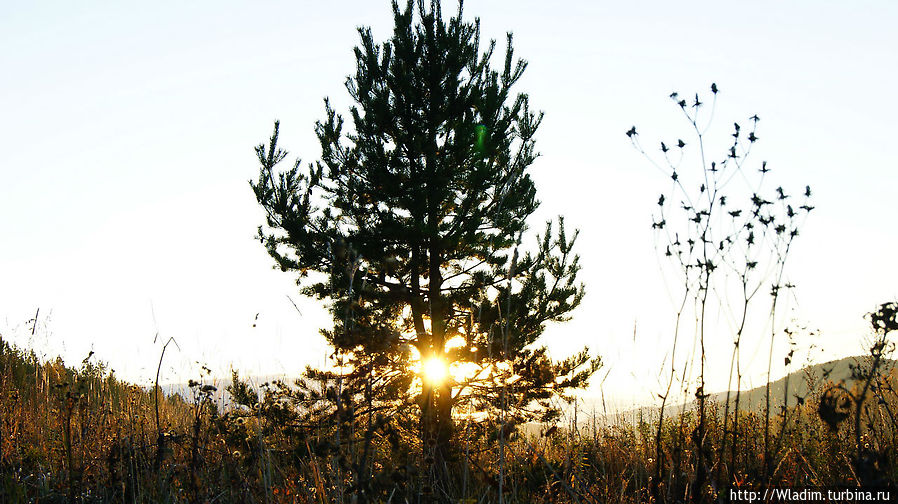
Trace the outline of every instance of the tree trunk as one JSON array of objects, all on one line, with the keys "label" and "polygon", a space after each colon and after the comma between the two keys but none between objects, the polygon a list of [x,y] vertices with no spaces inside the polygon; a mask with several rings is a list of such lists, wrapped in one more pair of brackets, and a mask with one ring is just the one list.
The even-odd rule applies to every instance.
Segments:
[{"label": "tree trunk", "polygon": [[447,462],[453,460],[452,445],[453,423],[451,414],[452,406],[451,389],[451,384],[446,383],[439,386],[436,391],[434,414],[434,433],[436,444],[436,459],[440,462]]}]

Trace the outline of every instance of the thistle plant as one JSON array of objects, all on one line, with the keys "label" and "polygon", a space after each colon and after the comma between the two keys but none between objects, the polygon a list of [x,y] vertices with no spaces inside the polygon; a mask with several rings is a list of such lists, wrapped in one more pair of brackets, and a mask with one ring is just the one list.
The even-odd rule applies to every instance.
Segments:
[{"label": "thistle plant", "polygon": [[[728,393],[724,416],[724,435],[719,447],[721,463],[730,433],[731,465],[736,455],[739,394],[742,378],[740,347],[750,319],[750,308],[759,293],[770,292],[769,315],[772,353],[777,308],[783,293],[794,286],[786,281],[785,265],[794,240],[804,219],[813,208],[810,204],[811,190],[808,185],[800,194],[787,193],[781,186],[769,189],[770,168],[767,161],[749,162],[750,153],[758,140],[759,117],[755,114],[742,123],[734,122],[727,146],[716,154],[708,147],[708,132],[713,122],[719,89],[712,83],[709,97],[698,95],[687,98],[674,91],[669,97],[688,123],[688,134],[659,142],[658,150],[646,151],[634,125],[626,133],[634,148],[668,178],[670,187],[659,195],[652,223],[657,248],[676,275],[679,294],[674,326],[670,368],[667,382],[659,396],[662,402],[656,440],[654,491],[664,478],[665,456],[661,441],[664,410],[678,375],[677,353],[687,316],[692,315],[698,363],[698,374],[694,394],[697,404],[698,423],[691,436],[696,469],[692,487],[693,494],[704,491],[712,462],[711,448],[706,441],[708,424],[706,410],[706,370],[708,335],[720,330],[712,324],[710,314],[717,310],[726,314],[730,326],[732,347],[728,390],[736,385],[733,424],[728,430],[730,398]],[[695,357],[694,352],[680,370],[679,377],[686,395]],[[769,446],[769,389],[765,428],[765,447]],[[710,481],[713,487],[719,486],[723,464],[718,462],[718,481]],[[668,492],[675,490],[684,482],[674,481],[668,485]],[[682,461],[674,460],[675,467]]]},{"label": "thistle plant", "polygon": [[[855,469],[864,484],[879,484],[880,469],[876,467],[877,455],[869,444],[862,443],[862,415],[864,411],[865,401],[869,393],[876,388],[875,382],[880,376],[885,359],[895,351],[895,343],[889,340],[890,333],[898,331],[898,302],[882,303],[876,311],[866,314],[874,334],[869,350],[870,356],[870,364],[869,369],[857,366],[852,369],[853,378],[863,384],[859,393],[851,394],[854,404],[854,428],[856,452],[854,463]],[[888,413],[894,422],[894,417],[886,401],[881,399],[880,403]]]}]

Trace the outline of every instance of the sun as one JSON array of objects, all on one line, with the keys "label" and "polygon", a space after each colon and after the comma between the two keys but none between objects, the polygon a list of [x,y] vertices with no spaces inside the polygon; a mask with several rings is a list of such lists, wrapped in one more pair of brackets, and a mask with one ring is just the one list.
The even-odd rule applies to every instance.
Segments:
[{"label": "sun", "polygon": [[449,374],[448,366],[445,360],[439,357],[431,357],[423,363],[422,370],[424,378],[429,384],[439,384],[445,381]]}]

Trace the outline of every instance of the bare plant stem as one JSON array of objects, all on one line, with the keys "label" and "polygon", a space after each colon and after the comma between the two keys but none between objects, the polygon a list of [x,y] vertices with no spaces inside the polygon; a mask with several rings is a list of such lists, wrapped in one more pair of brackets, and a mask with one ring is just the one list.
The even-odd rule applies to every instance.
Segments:
[{"label": "bare plant stem", "polygon": [[164,444],[165,440],[160,421],[159,398],[160,387],[159,382],[163,358],[168,345],[173,342],[180,349],[173,337],[170,337],[163,346],[157,368],[154,390],[155,418],[157,437],[157,446],[155,462],[155,467],[156,471],[160,471],[164,450]]},{"label": "bare plant stem", "polygon": [[764,460],[765,474],[764,479],[766,484],[771,476],[772,462],[772,455],[770,452],[770,394],[772,362],[776,331],[776,313],[785,265],[785,258],[787,257],[791,242],[790,240],[786,245],[784,253],[778,257],[778,274],[772,289],[772,303],[770,311],[770,318],[771,330],[767,372],[767,382],[765,386],[765,411],[764,434]]},{"label": "bare plant stem", "polygon": [[736,377],[736,383],[735,398],[733,410],[731,451],[730,464],[730,472],[735,466],[738,439],[738,419],[741,388],[741,378],[740,347],[742,335],[744,331],[747,318],[749,303],[754,294],[748,294],[747,289],[748,285],[746,277],[747,270],[742,276],[743,303],[739,326],[736,332],[731,360],[723,421],[723,427],[722,440],[720,446],[717,480],[720,488],[724,488],[723,473],[723,462],[726,449],[727,429],[730,413],[730,402],[734,370]]},{"label": "bare plant stem", "polygon": [[662,402],[659,411],[659,417],[657,426],[655,443],[656,447],[655,473],[656,477],[652,484],[652,492],[656,500],[660,500],[658,488],[663,476],[663,457],[664,455],[662,442],[664,413],[666,405],[675,377],[676,368],[675,364],[675,360],[677,345],[679,338],[679,327],[685,305],[689,295],[688,284],[677,313],[674,328],[674,332],[673,343],[671,353],[671,372],[666,389],[661,398]]}]

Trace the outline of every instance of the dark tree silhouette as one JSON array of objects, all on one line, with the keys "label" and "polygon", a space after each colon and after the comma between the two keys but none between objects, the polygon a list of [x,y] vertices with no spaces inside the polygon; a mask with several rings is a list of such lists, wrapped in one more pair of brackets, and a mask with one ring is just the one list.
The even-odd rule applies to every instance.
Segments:
[{"label": "dark tree silhouette", "polygon": [[[267,213],[267,225],[259,227],[259,238],[282,270],[298,272],[304,294],[329,301],[335,328],[322,332],[333,346],[348,387],[353,377],[369,388],[374,381],[389,393],[377,399],[396,408],[415,402],[420,408],[421,434],[434,457],[449,455],[454,411],[501,411],[500,428],[507,432],[516,421],[554,418],[559,412],[550,399],[574,387],[583,387],[600,362],[585,350],[563,361],[552,361],[537,341],[548,321],[565,321],[584,295],[583,285],[576,282],[579,265],[573,247],[576,237],[566,236],[563,221],[548,223],[531,251],[521,247],[527,219],[537,208],[536,189],[527,171],[537,155],[533,140],[543,114],[531,112],[526,94],[511,94],[527,63],[514,58],[510,33],[502,70],[491,69],[495,41],[481,52],[479,22],[463,22],[461,6],[454,18],[444,21],[439,2],[401,8],[393,2],[395,28],[389,41],[376,45],[368,28],[361,28],[356,72],[345,84],[355,104],[350,108],[351,130],[325,99],[326,116],[315,127],[322,148],[321,159],[302,171],[300,161],[284,172],[275,168],[288,154],[278,147],[278,122],[269,143],[256,148],[261,167],[258,181],[250,182],[258,201]],[[436,358],[455,372],[448,380],[430,383],[415,365]]]}]

